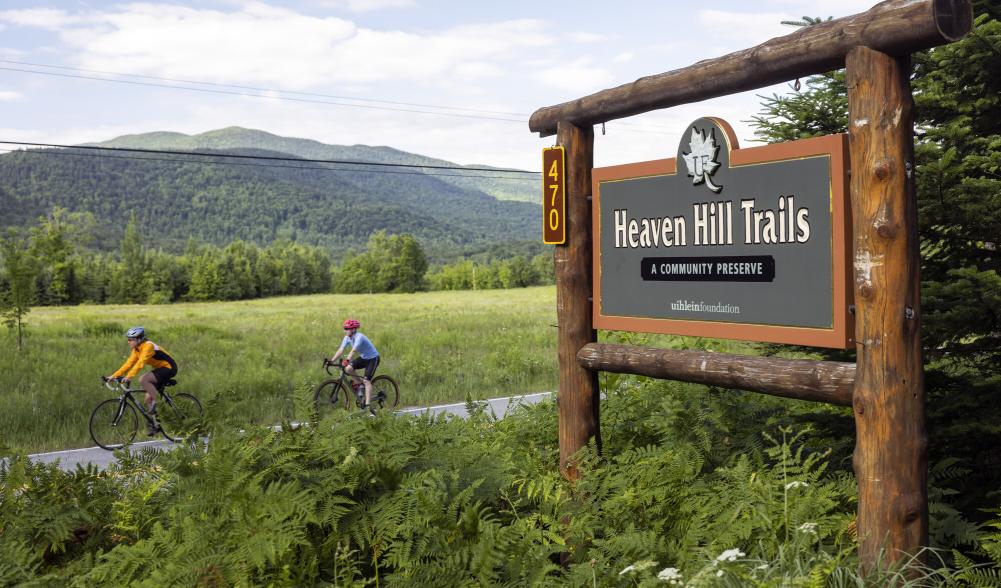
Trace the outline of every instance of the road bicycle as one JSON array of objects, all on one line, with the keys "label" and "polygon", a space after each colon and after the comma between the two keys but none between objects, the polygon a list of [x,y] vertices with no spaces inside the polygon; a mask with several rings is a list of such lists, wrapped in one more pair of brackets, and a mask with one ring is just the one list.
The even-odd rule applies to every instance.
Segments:
[{"label": "road bicycle", "polygon": [[[325,414],[339,407],[350,409],[353,400],[357,408],[364,408],[365,390],[362,377],[357,375],[349,375],[341,364],[324,359],[323,366],[329,375],[337,376],[319,383],[314,394],[314,401],[318,412],[321,417]],[[396,407],[399,401],[399,387],[396,381],[388,375],[377,375],[372,380],[372,391],[370,411],[377,412],[387,408],[391,409]],[[339,373],[332,372],[331,367],[338,369]]]},{"label": "road bicycle", "polygon": [[97,445],[107,450],[116,450],[132,443],[139,429],[139,414],[151,429],[162,433],[165,438],[173,442],[180,442],[196,436],[198,427],[204,414],[201,404],[195,396],[187,393],[168,393],[166,388],[178,384],[174,378],[157,385],[159,399],[155,406],[155,413],[146,410],[144,405],[134,397],[133,393],[146,393],[142,388],[128,388],[120,379],[102,377],[106,387],[119,393],[118,397],[105,400],[98,404],[91,415],[89,427],[91,436]]}]

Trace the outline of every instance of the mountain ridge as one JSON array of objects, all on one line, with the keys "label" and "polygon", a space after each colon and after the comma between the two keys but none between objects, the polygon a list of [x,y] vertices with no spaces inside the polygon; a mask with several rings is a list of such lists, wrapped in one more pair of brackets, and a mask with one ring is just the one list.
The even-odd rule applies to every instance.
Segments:
[{"label": "mountain ridge", "polygon": [[[449,161],[413,153],[387,146],[377,146],[361,144],[347,145],[328,144],[312,139],[286,137],[261,130],[237,126],[232,126],[191,135],[183,133],[162,131],[124,135],[105,141],[85,144],[91,146],[180,150],[191,151],[201,149],[262,149],[285,153],[306,159],[332,159],[365,162],[476,168],[488,168],[500,170],[513,169],[477,164],[462,166]],[[538,203],[538,179],[533,175],[519,173],[500,178],[478,177],[451,177],[439,175],[442,181],[463,188],[481,191],[498,199]]]},{"label": "mountain ridge", "polygon": [[285,138],[258,130],[229,127],[194,136],[165,131],[120,137],[91,145],[204,153],[218,156],[208,159],[140,154],[107,155],[83,150],[36,149],[0,155],[0,207],[5,213],[0,226],[27,226],[56,206],[93,214],[100,224],[123,227],[128,214],[135,213],[143,231],[167,249],[179,250],[189,237],[219,245],[237,239],[265,244],[281,238],[325,247],[336,257],[362,248],[373,231],[414,234],[435,259],[448,260],[472,251],[503,248],[503,243],[537,241],[542,209],[538,204],[499,199],[447,177],[406,170],[371,169],[294,161],[264,162],[224,157],[234,155],[325,159],[404,160],[416,165],[439,161],[390,148],[332,146],[306,139]]}]

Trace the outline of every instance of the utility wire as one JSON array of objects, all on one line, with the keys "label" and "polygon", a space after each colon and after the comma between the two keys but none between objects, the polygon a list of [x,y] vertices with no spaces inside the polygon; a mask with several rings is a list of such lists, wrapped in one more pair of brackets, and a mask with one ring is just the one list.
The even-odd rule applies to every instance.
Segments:
[{"label": "utility wire", "polygon": [[72,145],[16,141],[0,141],[0,144],[67,149],[154,154],[162,154],[186,157],[200,157],[255,160],[356,165],[362,165],[380,167],[453,170],[462,171],[480,171],[484,172],[541,175],[541,172],[534,171],[483,167],[407,164],[345,160],[314,159],[294,157],[214,153],[204,153],[192,151],[177,151],[135,148],[126,148],[80,145],[76,146]]},{"label": "utility wire", "polygon": [[112,155],[96,153],[84,153],[61,150],[32,150],[0,149],[0,152],[29,154],[33,155],[89,157],[107,159],[124,159],[142,161],[152,161],[204,165],[225,165],[247,167],[276,168],[330,172],[346,172],[382,174],[417,175],[462,178],[482,178],[506,180],[520,180],[525,179],[509,176],[496,176],[472,174],[455,174],[412,171],[395,171],[380,169],[348,168],[336,168],[316,166],[303,166],[251,163],[244,163],[229,161],[201,161],[152,157],[140,157],[125,155]]},{"label": "utility wire", "polygon": [[[382,110],[489,120],[527,124],[529,114],[450,106],[445,106],[304,92],[279,89],[217,83],[79,68],[0,59],[0,63],[124,77],[171,82],[166,84],[75,74],[70,74],[21,68],[0,66],[0,70],[51,76],[126,84],[130,85],[154,87],[247,97]],[[664,132],[649,130],[653,128],[672,129],[666,125],[615,121],[615,126],[638,127],[645,129],[631,128],[621,129],[626,132],[653,134],[669,134]],[[443,112],[339,102],[334,100],[345,100],[422,108],[463,111],[476,114],[463,114],[456,112]],[[266,92],[270,94],[256,94],[230,90],[172,85],[177,83]],[[328,98],[333,100],[322,100],[271,95],[270,93],[289,94],[311,97]],[[513,115],[521,118],[506,118]],[[487,114],[507,116],[486,116]]]},{"label": "utility wire", "polygon": [[[186,84],[190,84],[226,88],[232,88],[262,92],[289,94],[304,96],[396,105],[449,110],[455,110],[478,113],[523,117],[527,119],[528,115],[520,113],[461,107],[395,101],[318,93],[249,86],[154,76],[64,66],[0,59],[0,63],[36,67],[118,76]],[[97,78],[103,80],[107,78]]]},{"label": "utility wire", "polygon": [[482,119],[525,124],[528,119],[518,119],[449,112],[437,112],[414,109],[379,106],[364,104],[353,104],[341,102],[303,98],[275,96],[217,89],[170,85],[119,79],[103,78],[83,75],[41,71],[0,66],[0,70],[69,78],[93,80],[132,85],[164,88],[193,91],[205,93],[230,95],[265,99],[270,100],[281,100],[306,103],[322,104],[358,108],[446,116],[464,118]]}]

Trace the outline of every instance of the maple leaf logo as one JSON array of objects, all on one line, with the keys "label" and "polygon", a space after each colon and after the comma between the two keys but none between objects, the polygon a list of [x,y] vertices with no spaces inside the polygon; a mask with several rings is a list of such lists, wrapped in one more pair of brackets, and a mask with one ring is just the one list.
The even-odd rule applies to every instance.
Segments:
[{"label": "maple leaf logo", "polygon": [[715,141],[715,129],[711,129],[708,138],[704,131],[697,131],[692,127],[689,146],[691,153],[681,153],[688,169],[688,176],[693,177],[693,186],[704,182],[714,193],[719,193],[723,187],[713,184],[711,177],[720,165],[715,159],[720,148]]}]

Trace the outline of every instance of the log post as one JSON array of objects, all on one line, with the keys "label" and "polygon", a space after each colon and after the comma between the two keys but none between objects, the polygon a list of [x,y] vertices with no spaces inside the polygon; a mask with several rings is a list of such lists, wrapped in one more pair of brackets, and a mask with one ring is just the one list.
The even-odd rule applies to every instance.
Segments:
[{"label": "log post", "polygon": [[795,399],[851,406],[856,365],[852,363],[750,356],[705,351],[667,349],[602,343],[593,343],[584,346],[577,354],[578,361],[589,370],[643,375],[649,377],[689,382],[732,389],[746,390]]},{"label": "log post", "polygon": [[594,436],[600,446],[599,413],[599,395],[597,374],[582,367],[577,360],[577,353],[584,345],[596,341],[596,332],[593,327],[590,298],[592,290],[591,173],[593,166],[593,130],[590,126],[582,127],[560,122],[557,131],[557,143],[566,149],[566,243],[555,247],[554,255],[557,299],[559,384],[557,399],[561,473],[569,480],[577,480],[578,472],[572,458]]},{"label": "log post", "polygon": [[928,526],[927,491],[927,436],[925,428],[923,374],[920,338],[919,264],[913,154],[913,102],[909,86],[910,58],[897,58],[866,47],[858,47],[847,53],[846,68],[849,102],[849,136],[854,246],[857,363],[853,399],[857,438],[853,462],[859,490],[857,530],[863,571],[871,570],[882,553],[883,562],[890,563],[915,554],[927,544]]}]

